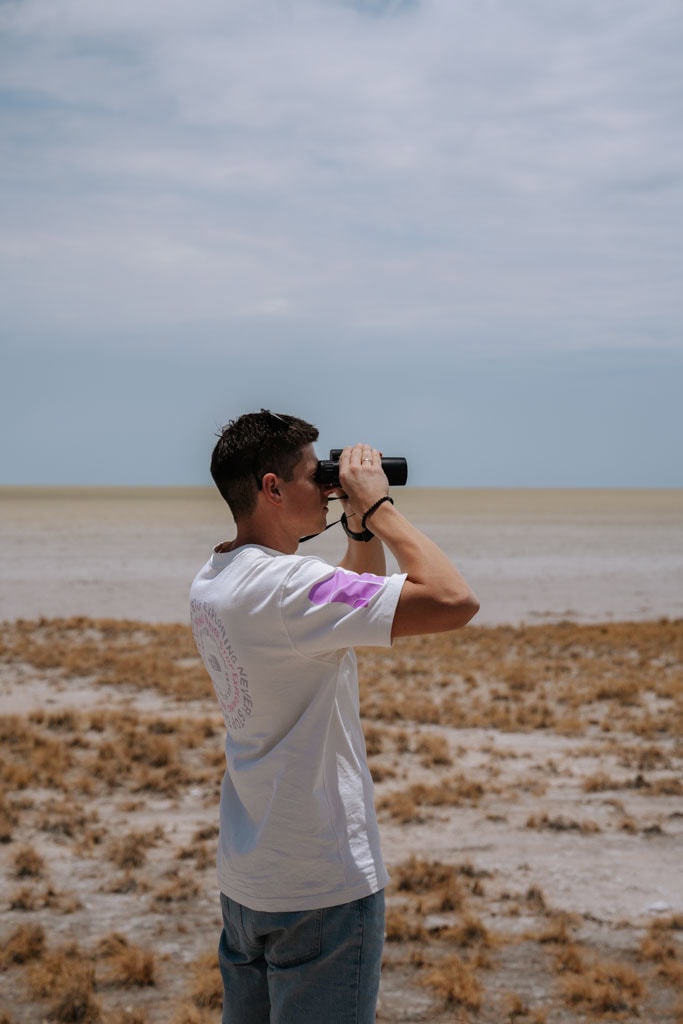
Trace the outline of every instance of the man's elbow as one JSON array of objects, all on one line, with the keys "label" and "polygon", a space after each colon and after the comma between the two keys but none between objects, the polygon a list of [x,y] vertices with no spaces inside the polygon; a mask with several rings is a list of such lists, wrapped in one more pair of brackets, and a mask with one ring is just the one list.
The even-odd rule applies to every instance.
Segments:
[{"label": "man's elbow", "polygon": [[479,610],[479,602],[476,596],[468,587],[443,585],[443,581],[437,589],[423,588],[410,583],[406,583],[397,607],[392,628],[392,637],[435,634],[459,629],[467,625]]},{"label": "man's elbow", "polygon": [[468,590],[464,595],[461,591],[455,593],[450,596],[447,602],[447,612],[449,621],[452,623],[449,627],[451,629],[457,629],[462,628],[468,624],[480,610],[480,602],[476,596],[472,591]]}]

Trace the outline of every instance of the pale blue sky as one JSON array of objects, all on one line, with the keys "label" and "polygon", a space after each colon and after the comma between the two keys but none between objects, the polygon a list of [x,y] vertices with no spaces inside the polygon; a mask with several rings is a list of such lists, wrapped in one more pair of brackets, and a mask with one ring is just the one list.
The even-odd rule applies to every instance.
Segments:
[{"label": "pale blue sky", "polygon": [[509,0],[193,0],[1,0],[0,5],[0,483],[205,484],[213,432],[226,419],[261,405],[311,418],[321,429],[321,450],[363,438],[409,458],[412,484],[462,486],[683,486],[683,230],[683,7],[678,0]]}]

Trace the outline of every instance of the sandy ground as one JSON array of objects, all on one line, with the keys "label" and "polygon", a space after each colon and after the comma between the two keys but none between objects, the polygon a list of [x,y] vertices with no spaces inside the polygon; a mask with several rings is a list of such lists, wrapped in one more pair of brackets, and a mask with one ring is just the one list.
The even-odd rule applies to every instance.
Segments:
[{"label": "sandy ground", "polygon": [[[480,599],[479,625],[556,621],[564,618],[582,622],[683,616],[683,490],[440,490],[396,488],[394,495],[400,509],[442,547],[472,583]],[[0,558],[4,586],[0,588],[0,620],[83,614],[172,622],[187,621],[189,584],[215,544],[235,534],[226,508],[215,489],[0,488]],[[299,549],[336,563],[345,551],[345,537],[338,525]]]},{"label": "sandy ground", "polygon": [[[666,1024],[683,1022],[683,745],[680,738],[683,713],[683,622],[660,627],[635,624],[607,635],[602,654],[597,633],[585,627],[537,627],[523,631],[468,630],[468,648],[403,645],[389,655],[361,651],[364,719],[386,857],[394,881],[388,895],[388,934],[378,1021],[564,1024],[603,1018]],[[67,627],[46,623],[4,628],[0,682],[3,735],[0,966],[0,1022],[79,1020],[112,1024],[199,1024],[220,1019],[213,952],[219,929],[213,862],[222,752],[220,723],[184,632],[177,626],[172,655],[178,674],[144,684],[132,652],[152,643],[147,627],[131,624],[124,642],[96,623],[81,620]],[[70,971],[80,987],[81,1003],[58,1001]],[[469,712],[460,728],[452,720],[465,696]],[[89,964],[89,981],[68,964]],[[573,673],[577,684],[565,690],[558,680]],[[27,940],[26,929],[38,926],[44,938]],[[518,650],[514,675],[506,652]],[[418,687],[410,666],[423,665]]]}]

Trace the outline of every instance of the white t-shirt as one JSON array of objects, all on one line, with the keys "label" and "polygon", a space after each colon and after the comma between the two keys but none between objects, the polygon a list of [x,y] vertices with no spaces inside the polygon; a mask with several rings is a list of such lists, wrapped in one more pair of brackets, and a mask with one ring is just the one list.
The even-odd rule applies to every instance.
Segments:
[{"label": "white t-shirt", "polygon": [[298,911],[346,903],[380,890],[389,880],[381,855],[370,773],[360,721],[355,645],[391,646],[391,625],[405,575],[381,577],[338,569],[316,557],[289,555],[257,545],[246,545],[228,553],[215,552],[194,581],[190,591],[192,628],[197,646],[213,682],[226,725],[226,767],[221,796],[218,878],[222,893],[255,910]]}]

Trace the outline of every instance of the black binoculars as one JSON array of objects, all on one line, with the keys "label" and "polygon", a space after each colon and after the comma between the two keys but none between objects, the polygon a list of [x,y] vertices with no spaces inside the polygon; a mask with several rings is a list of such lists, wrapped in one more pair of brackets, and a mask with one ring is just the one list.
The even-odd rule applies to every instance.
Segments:
[{"label": "black binoculars", "polygon": [[[339,460],[343,449],[331,449],[329,460],[319,460],[315,477],[318,483],[330,486],[335,486],[339,484]],[[408,471],[406,459],[401,457],[382,457],[381,464],[390,486],[402,486],[406,484]]]}]

